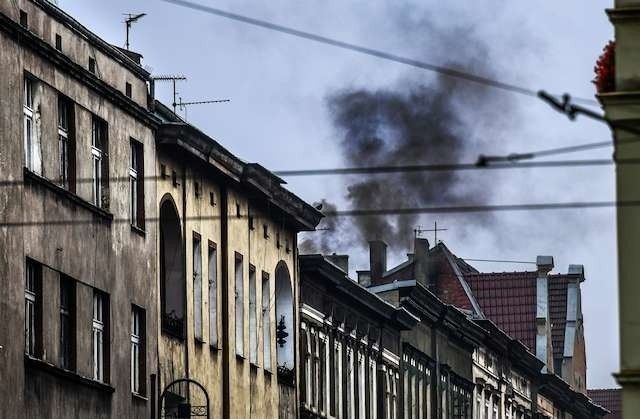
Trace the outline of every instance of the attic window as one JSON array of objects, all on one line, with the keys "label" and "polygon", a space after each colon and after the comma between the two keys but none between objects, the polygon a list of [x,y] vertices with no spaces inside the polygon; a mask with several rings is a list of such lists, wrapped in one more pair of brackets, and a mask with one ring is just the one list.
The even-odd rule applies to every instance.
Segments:
[{"label": "attic window", "polygon": [[130,83],[126,82],[125,87],[125,93],[128,98],[131,98],[132,96],[132,86]]},{"label": "attic window", "polygon": [[24,10],[20,10],[20,25],[27,29],[28,29],[28,15]]},{"label": "attic window", "polygon": [[268,227],[265,223],[263,226],[263,235],[265,239],[268,239],[269,237]]},{"label": "attic window", "polygon": [[95,58],[90,57],[89,59],[89,63],[88,68],[90,72],[95,74],[96,70],[96,63]]},{"label": "attic window", "polygon": [[254,217],[250,215],[248,218],[249,228],[250,230],[254,230],[255,229],[254,222]]},{"label": "attic window", "polygon": [[285,249],[288,254],[291,250],[289,240],[288,238],[285,238]]},{"label": "attic window", "polygon": [[211,206],[215,206],[215,196],[213,192],[210,192],[210,204]]},{"label": "attic window", "polygon": [[240,218],[241,216],[241,211],[240,204],[236,202],[236,217]]},{"label": "attic window", "polygon": [[60,34],[56,34],[55,37],[55,46],[56,50],[61,51],[62,51],[62,39]]},{"label": "attic window", "polygon": [[278,231],[276,234],[276,247],[279,248],[281,247],[280,237],[280,233]]},{"label": "attic window", "polygon": [[194,189],[195,195],[196,197],[200,197],[201,193],[201,187],[199,182],[195,182],[194,185]]}]

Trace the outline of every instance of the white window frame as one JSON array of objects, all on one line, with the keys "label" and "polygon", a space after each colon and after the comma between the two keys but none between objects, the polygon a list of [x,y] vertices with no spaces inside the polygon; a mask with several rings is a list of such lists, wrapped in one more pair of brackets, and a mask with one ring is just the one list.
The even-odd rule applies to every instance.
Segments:
[{"label": "white window frame", "polygon": [[105,322],[104,312],[105,308],[105,296],[101,293],[94,290],[93,303],[92,338],[93,348],[93,379],[97,381],[104,382],[105,378],[104,370],[105,366],[104,340]]},{"label": "white window frame", "polygon": [[41,168],[40,149],[36,129],[35,119],[36,115],[35,108],[35,96],[36,82],[29,77],[25,77],[23,89],[23,119],[25,158],[25,166],[34,173],[41,174]]},{"label": "white window frame", "polygon": [[133,394],[140,394],[141,387],[140,384],[140,352],[143,345],[141,322],[141,310],[135,307],[132,308],[131,327],[131,390]]},{"label": "white window frame", "polygon": [[[104,152],[105,151],[99,147],[104,147],[103,143],[104,138],[100,138],[100,144],[97,142],[100,128],[98,127],[102,125],[96,116],[92,116],[92,143],[91,148],[93,179],[93,191],[94,205],[98,207],[102,207],[102,189],[103,185],[102,172],[102,167]],[[104,133],[100,134],[104,136]]]},{"label": "white window frame", "polygon": [[[69,189],[69,126],[70,122],[69,118],[70,114],[69,110],[69,105],[67,101],[60,97],[58,99],[58,136],[59,150],[60,164],[59,168],[60,184],[64,189]],[[64,114],[63,111],[63,106],[64,108]]]},{"label": "white window frame", "polygon": [[31,356],[36,356],[36,323],[37,291],[37,282],[35,266],[32,262],[27,261],[25,268],[25,353]]},{"label": "white window frame", "polygon": [[138,178],[138,153],[139,151],[137,146],[132,140],[130,143],[130,154],[131,152],[130,161],[129,173],[130,187],[130,209],[131,225],[138,226]]}]

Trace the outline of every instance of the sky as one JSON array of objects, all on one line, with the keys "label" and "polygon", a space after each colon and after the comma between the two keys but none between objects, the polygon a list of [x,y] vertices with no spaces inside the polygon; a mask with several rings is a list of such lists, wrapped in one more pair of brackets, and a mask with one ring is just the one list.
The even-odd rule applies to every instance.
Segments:
[{"label": "sky", "polygon": [[[148,13],[131,30],[131,48],[144,55],[144,65],[154,74],[184,74],[189,80],[177,84],[182,101],[227,99],[231,102],[189,107],[186,118],[244,160],[258,162],[272,170],[346,167],[358,163],[359,156],[345,154],[345,132],[336,125],[334,98],[346,92],[411,92],[415,86],[432,86],[440,80],[431,72],[235,22],[158,0],[58,0],[59,6],[110,43],[124,46],[125,31],[122,13]],[[605,44],[614,36],[604,10],[610,2],[573,0],[532,2],[491,0],[405,1],[326,0],[322,2],[279,0],[264,2],[251,0],[195,0],[203,4],[398,55],[443,65],[453,63],[477,74],[530,88],[593,98],[593,67]],[[415,225],[448,228],[437,236],[457,255],[464,258],[535,261],[537,255],[554,255],[555,272],[566,272],[569,264],[584,264],[587,279],[582,285],[582,306],[586,334],[589,389],[615,386],[611,373],[618,370],[618,313],[615,214],[613,209],[593,209],[420,216]],[[473,97],[460,81],[451,91],[464,142],[462,161],[474,161],[478,153],[492,155],[545,149],[611,139],[606,126],[580,117],[573,123],[535,98],[500,92]],[[516,204],[542,202],[611,201],[615,199],[613,166],[472,172],[456,177],[456,204]],[[361,178],[332,176],[286,178],[289,189],[311,203],[327,199],[341,209],[350,208],[349,186]],[[315,232],[302,236],[301,240],[328,234],[324,240],[334,252],[350,254],[351,271],[367,269],[368,255],[361,242],[367,237],[345,240],[356,235],[354,220],[341,219],[336,233]],[[470,262],[481,271],[535,270],[535,265]],[[404,243],[390,248],[390,266],[402,261],[413,237],[408,237]],[[610,158],[613,149],[606,148],[560,158]],[[157,96],[166,103],[172,103],[170,84],[156,84]],[[425,173],[425,189],[438,182]],[[423,161],[448,163],[431,154]],[[391,205],[403,207],[396,194]],[[411,161],[422,161],[419,152]]]}]

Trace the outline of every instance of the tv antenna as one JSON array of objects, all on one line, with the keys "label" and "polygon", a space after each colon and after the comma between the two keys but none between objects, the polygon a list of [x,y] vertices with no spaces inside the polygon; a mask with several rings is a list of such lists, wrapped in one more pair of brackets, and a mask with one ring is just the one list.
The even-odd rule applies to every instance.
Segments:
[{"label": "tv antenna", "polygon": [[178,103],[176,101],[176,97],[177,93],[176,88],[176,81],[182,81],[187,80],[186,76],[182,75],[159,75],[157,76],[153,76],[152,79],[154,81],[171,81],[173,85],[173,100],[172,105],[174,114],[178,115],[177,114],[177,107]]},{"label": "tv antenna", "polygon": [[445,231],[449,230],[445,228],[441,229],[440,230],[437,226],[437,221],[434,221],[434,228],[432,229],[425,229],[420,226],[418,226],[415,230],[414,228],[415,238],[419,237],[422,233],[427,232],[433,232],[434,234],[434,245],[438,244],[437,243],[437,232],[440,231]]},{"label": "tv antenna", "polygon": [[179,101],[177,104],[178,108],[185,113],[184,119],[187,120],[187,107],[192,105],[209,104],[215,103],[230,102],[230,99],[224,99],[206,100],[200,101],[182,102],[182,98],[180,97],[179,96]]},{"label": "tv antenna", "polygon": [[126,35],[125,50],[129,50],[130,45],[129,40],[129,35],[132,24],[136,22],[143,17],[146,16],[146,13],[134,14],[129,13],[123,15],[127,16],[127,17],[124,22],[126,25]]}]

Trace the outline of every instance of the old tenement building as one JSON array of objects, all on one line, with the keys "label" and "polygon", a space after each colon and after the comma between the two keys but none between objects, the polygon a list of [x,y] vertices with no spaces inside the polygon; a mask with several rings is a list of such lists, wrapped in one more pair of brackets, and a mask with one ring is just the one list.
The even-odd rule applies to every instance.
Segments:
[{"label": "old tenement building", "polygon": [[298,304],[297,231],[313,229],[322,215],[282,187],[283,181],[258,165],[243,162],[193,126],[185,123],[150,96],[153,79],[140,65],[140,55],[107,44],[53,4],[43,0],[0,1],[0,91],[4,100],[0,115],[0,170],[4,181],[0,202],[0,277],[3,281],[0,303],[0,403],[2,413],[17,412],[24,418],[146,418],[203,416],[241,418],[257,415],[273,418],[298,416]]},{"label": "old tenement building", "polygon": [[[158,123],[148,110],[147,82],[149,74],[123,52],[100,39],[49,2],[34,0],[0,1],[0,171],[2,175],[0,245],[0,415],[25,418],[112,417],[149,417],[151,391],[149,376],[156,373],[157,355],[156,229],[154,223],[145,223],[145,218],[154,219],[157,213],[154,201],[141,198],[155,196],[155,183],[142,181],[145,171],[155,167],[154,131]],[[138,181],[130,177],[131,169],[137,169]]]}]

